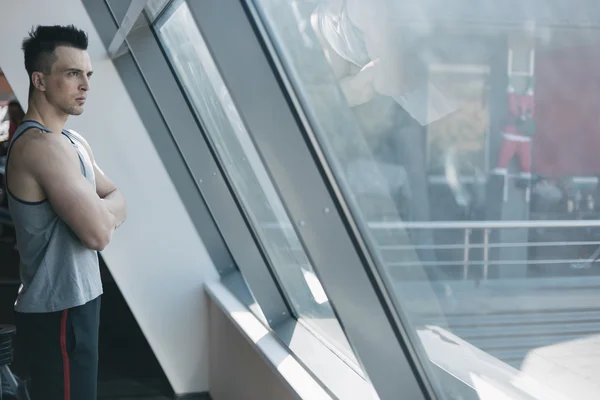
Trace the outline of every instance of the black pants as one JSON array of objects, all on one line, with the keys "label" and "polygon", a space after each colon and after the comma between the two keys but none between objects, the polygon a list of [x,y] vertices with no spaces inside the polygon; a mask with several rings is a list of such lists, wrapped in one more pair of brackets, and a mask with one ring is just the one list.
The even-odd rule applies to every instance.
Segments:
[{"label": "black pants", "polygon": [[98,337],[100,310],[100,296],[84,305],[53,313],[16,313],[16,339],[19,352],[24,358],[28,388],[31,400],[95,400],[97,396],[98,354]]}]

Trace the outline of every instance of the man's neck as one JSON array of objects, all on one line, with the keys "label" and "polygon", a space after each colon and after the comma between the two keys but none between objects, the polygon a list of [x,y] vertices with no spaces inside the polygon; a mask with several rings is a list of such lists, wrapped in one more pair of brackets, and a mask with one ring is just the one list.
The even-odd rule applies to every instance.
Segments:
[{"label": "man's neck", "polygon": [[30,101],[28,110],[23,120],[33,120],[39,122],[54,133],[61,133],[68,117],[68,115],[58,110],[46,102],[34,98]]}]

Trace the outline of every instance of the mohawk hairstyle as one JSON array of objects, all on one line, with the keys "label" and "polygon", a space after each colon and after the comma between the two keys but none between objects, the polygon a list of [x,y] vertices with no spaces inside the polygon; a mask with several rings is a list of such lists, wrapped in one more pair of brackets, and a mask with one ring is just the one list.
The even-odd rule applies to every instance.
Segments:
[{"label": "mohawk hairstyle", "polygon": [[24,55],[25,67],[30,80],[33,72],[42,72],[46,74],[50,73],[53,64],[56,60],[55,51],[56,47],[61,46],[65,46],[72,47],[83,50],[87,50],[88,44],[88,38],[86,33],[72,25],[64,26],[55,25],[53,26],[38,26],[29,32],[29,37],[25,38],[22,44],[22,48]]}]

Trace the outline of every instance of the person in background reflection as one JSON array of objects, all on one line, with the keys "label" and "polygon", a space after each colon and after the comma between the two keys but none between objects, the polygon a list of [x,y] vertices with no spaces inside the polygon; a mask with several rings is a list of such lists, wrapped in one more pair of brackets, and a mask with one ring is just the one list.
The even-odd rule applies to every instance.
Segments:
[{"label": "person in background reflection", "polygon": [[[389,0],[323,0],[318,2],[311,16],[311,24],[343,93],[354,113],[367,140],[372,154],[365,159],[350,162],[368,164],[381,171],[391,193],[397,192],[410,193],[410,198],[396,200],[406,204],[397,204],[398,211],[407,207],[409,221],[430,221],[430,214],[426,170],[426,153],[422,127],[427,123],[406,100],[407,96],[424,83],[418,79],[408,79],[413,71],[405,70],[408,64],[404,59],[409,52],[409,47],[394,17],[393,7]],[[415,242],[422,245],[433,245],[432,231],[423,229],[418,232]],[[427,250],[418,252],[422,260],[435,261],[434,251]],[[405,188],[393,187],[399,176],[406,176]]]},{"label": "person in background reflection", "polygon": [[8,105],[8,115],[10,123],[9,128],[9,134],[7,143],[11,143],[10,142],[17,128],[23,120],[25,114],[20,104],[17,100],[11,100]]}]

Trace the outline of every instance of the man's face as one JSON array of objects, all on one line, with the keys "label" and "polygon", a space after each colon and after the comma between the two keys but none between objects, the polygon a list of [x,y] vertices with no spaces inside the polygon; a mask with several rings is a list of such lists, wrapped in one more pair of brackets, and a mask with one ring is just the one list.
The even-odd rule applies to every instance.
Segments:
[{"label": "man's face", "polygon": [[71,115],[79,115],[83,113],[83,109],[86,99],[87,93],[90,89],[90,84],[89,80],[92,74],[92,68],[90,59],[87,51],[65,46],[58,46],[55,51],[56,59],[52,66],[50,74],[45,76],[45,93],[47,98],[50,103],[65,113]]}]

